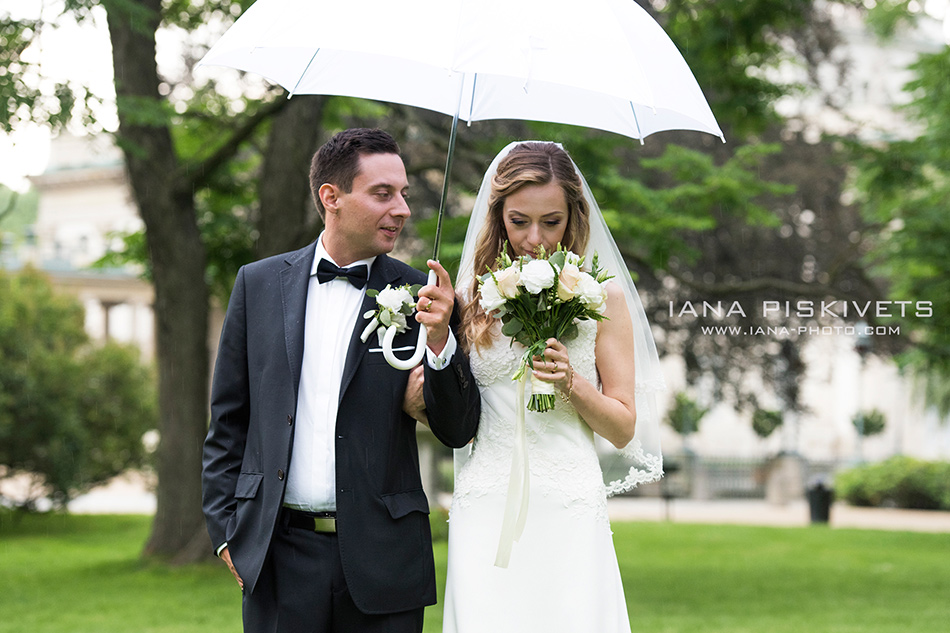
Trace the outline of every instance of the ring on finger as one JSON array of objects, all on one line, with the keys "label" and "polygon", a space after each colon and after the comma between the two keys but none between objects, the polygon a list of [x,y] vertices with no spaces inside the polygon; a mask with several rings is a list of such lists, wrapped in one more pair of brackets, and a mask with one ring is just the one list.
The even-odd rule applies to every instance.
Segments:
[{"label": "ring on finger", "polygon": [[419,309],[424,312],[429,312],[431,308],[432,302],[430,298],[423,307]]},{"label": "ring on finger", "polygon": [[558,371],[558,364],[556,360],[553,361],[554,365],[554,370],[555,372]]}]

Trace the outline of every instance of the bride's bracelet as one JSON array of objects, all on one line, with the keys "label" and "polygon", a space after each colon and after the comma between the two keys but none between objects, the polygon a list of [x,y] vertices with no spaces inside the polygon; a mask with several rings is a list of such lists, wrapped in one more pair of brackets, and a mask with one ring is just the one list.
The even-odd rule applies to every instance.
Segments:
[{"label": "bride's bracelet", "polygon": [[568,382],[568,387],[566,395],[564,391],[558,391],[558,394],[564,403],[569,403],[571,399],[573,388],[574,369],[572,365],[569,365],[570,370],[570,374]]}]

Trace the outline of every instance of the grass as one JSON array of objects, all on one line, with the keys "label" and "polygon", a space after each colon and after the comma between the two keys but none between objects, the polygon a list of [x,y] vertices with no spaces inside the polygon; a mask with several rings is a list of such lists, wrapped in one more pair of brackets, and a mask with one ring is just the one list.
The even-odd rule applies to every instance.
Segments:
[{"label": "grass", "polygon": [[[614,536],[634,630],[653,633],[696,632],[893,633],[943,631],[950,620],[950,535],[830,529],[824,527],[788,528],[689,525],[660,523],[616,523]],[[77,633],[143,632],[210,633],[240,631],[240,594],[223,565],[213,564],[176,568],[140,561],[139,551],[148,533],[150,518],[121,516],[29,516],[14,522],[8,514],[0,514],[0,632]],[[440,591],[444,581],[446,550],[444,541],[435,545]],[[441,631],[440,607],[427,610],[426,633]]]},{"label": "grass", "polygon": [[137,516],[26,516],[19,523],[11,522],[9,514],[0,516],[0,632],[71,633],[200,633],[240,631],[241,594],[224,567],[208,564],[175,568],[143,561],[138,557],[149,531],[150,518]]}]

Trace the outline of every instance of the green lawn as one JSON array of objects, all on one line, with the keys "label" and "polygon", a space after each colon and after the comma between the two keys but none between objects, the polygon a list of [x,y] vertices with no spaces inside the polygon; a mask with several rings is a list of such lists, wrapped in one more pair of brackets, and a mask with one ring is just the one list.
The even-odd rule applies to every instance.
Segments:
[{"label": "green lawn", "polygon": [[[648,523],[618,523],[614,529],[634,632],[757,632],[934,632],[947,630],[950,611],[950,535],[812,528],[769,528]],[[142,563],[137,556],[149,529],[149,518],[117,516],[28,516],[16,524],[8,514],[0,514],[0,632],[71,633],[151,632],[210,633],[240,631],[240,593],[222,564],[178,568]],[[427,611],[426,633],[437,633],[441,628],[439,607]],[[445,543],[435,546],[440,584],[444,582]]]}]

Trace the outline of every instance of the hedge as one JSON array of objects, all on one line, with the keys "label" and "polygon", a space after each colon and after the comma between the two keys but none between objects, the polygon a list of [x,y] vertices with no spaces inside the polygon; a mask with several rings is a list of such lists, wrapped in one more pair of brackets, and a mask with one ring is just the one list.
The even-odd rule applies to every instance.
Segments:
[{"label": "hedge", "polygon": [[836,496],[858,506],[893,507],[915,509],[950,510],[950,462],[930,462],[907,457],[893,457],[886,461],[858,466],[838,473],[835,477]]}]

